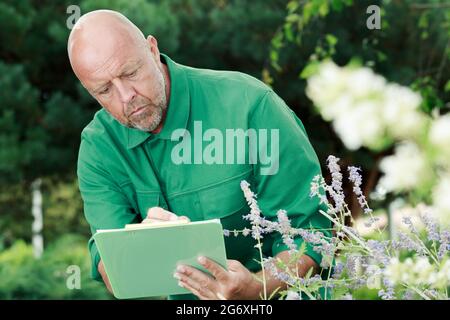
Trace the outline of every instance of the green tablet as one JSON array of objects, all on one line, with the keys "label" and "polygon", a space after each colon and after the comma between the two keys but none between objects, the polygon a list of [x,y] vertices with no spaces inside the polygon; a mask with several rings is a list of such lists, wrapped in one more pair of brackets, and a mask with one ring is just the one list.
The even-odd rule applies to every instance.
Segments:
[{"label": "green tablet", "polygon": [[121,229],[98,230],[94,237],[98,250],[115,297],[121,299],[139,298],[191,293],[187,290],[178,286],[178,281],[173,275],[178,264],[190,265],[203,271],[208,272],[197,261],[198,256],[206,256],[226,268],[226,254],[222,226],[219,219],[203,221],[189,222],[182,220],[157,223],[128,225]]}]

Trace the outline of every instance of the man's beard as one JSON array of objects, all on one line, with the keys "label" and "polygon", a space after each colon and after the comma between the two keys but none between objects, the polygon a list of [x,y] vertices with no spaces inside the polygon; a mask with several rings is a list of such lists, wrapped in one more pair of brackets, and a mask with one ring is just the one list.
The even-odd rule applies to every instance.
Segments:
[{"label": "man's beard", "polygon": [[139,104],[137,107],[133,108],[133,111],[140,108],[141,106],[145,106],[145,110],[140,111],[139,114],[133,115],[128,116],[126,126],[132,128],[136,128],[136,129],[149,132],[155,130],[160,124],[162,120],[164,112],[167,108],[165,99],[164,99],[156,103],[151,102]]},{"label": "man's beard", "polygon": [[[152,100],[142,96],[138,96],[127,106],[126,117],[127,122],[125,126],[148,132],[155,130],[160,124],[163,118],[164,111],[167,109],[167,103],[164,78],[161,72],[157,84],[156,90],[157,96]],[[146,109],[139,111],[139,114],[133,115],[131,114],[142,106]]]}]

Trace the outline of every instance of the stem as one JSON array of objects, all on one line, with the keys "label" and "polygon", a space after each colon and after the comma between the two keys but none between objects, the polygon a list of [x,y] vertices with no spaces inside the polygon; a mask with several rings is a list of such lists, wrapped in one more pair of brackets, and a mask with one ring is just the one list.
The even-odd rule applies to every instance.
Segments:
[{"label": "stem", "polygon": [[260,239],[259,234],[257,238],[259,252],[260,256],[261,264],[262,268],[263,286],[263,299],[266,300],[267,300],[267,290],[265,273],[265,269],[263,259],[262,248]]},{"label": "stem", "polygon": [[[365,246],[363,242],[351,232],[347,231],[349,230],[343,226],[342,230],[346,233],[352,238],[365,249],[368,250],[369,253],[371,253],[371,250]],[[322,210],[319,210],[320,213],[332,221],[336,223],[336,221],[326,213]]]},{"label": "stem", "polygon": [[411,287],[404,283],[402,283],[403,286],[407,288],[411,289],[421,296],[423,298],[426,300],[432,300],[422,292],[416,288],[411,286]]},{"label": "stem", "polygon": [[429,250],[420,238],[416,233],[412,233],[426,252],[427,252],[436,264],[439,265],[439,262],[432,252]]},{"label": "stem", "polygon": [[327,300],[327,294],[329,279],[331,275],[331,265],[329,269],[328,268],[328,272],[327,279],[325,285],[325,300]]},{"label": "stem", "polygon": [[311,300],[316,300],[316,298],[307,291],[304,291]]}]

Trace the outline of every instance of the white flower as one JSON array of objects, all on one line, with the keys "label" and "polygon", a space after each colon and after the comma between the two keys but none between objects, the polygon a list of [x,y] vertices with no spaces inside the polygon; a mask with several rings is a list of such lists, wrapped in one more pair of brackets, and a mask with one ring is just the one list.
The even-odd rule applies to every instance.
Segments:
[{"label": "white flower", "polygon": [[349,90],[350,94],[354,97],[355,101],[361,100],[374,99],[378,99],[382,97],[383,92],[385,89],[386,81],[382,76],[376,75],[370,68],[365,67],[357,69],[353,69],[347,68],[349,75],[348,81],[349,85]]},{"label": "white flower", "polygon": [[379,149],[384,147],[394,139],[401,139],[418,138],[425,128],[427,117],[418,109],[422,100],[420,95],[414,92],[409,88],[395,84],[387,83],[383,77],[375,74],[370,68],[339,67],[330,60],[321,64],[317,73],[308,79],[308,85],[306,89],[307,95],[314,103],[323,118],[327,121],[332,121],[334,129],[347,148],[351,150],[355,150],[363,146],[373,149]]},{"label": "white flower", "polygon": [[[324,108],[328,107],[329,103],[334,100],[336,96],[340,95],[343,88],[341,85],[345,84],[345,80],[344,82],[341,81],[344,74],[340,68],[335,64],[331,61],[321,63],[318,73],[308,79],[308,86],[306,90],[306,94],[316,103],[316,105]],[[328,90],[324,90],[325,87]]]},{"label": "white flower", "polygon": [[414,265],[410,271],[414,274],[416,275],[416,279],[417,283],[433,284],[434,283],[429,281],[432,280],[432,276],[434,273],[434,268],[430,263],[427,257],[419,257]]},{"label": "white flower", "polygon": [[433,203],[436,215],[439,217],[440,222],[444,225],[450,225],[450,173],[445,174],[447,175],[442,175],[438,183],[434,188],[432,193]]},{"label": "white flower", "polygon": [[301,295],[297,292],[292,290],[288,290],[287,293],[286,298],[284,299],[289,300],[301,300]]},{"label": "white flower", "polygon": [[344,93],[327,102],[320,110],[322,116],[326,121],[331,121],[341,116],[348,115],[351,111],[352,106],[353,102],[352,97],[348,94]]},{"label": "white flower", "polygon": [[[390,261],[384,272],[386,277],[391,281],[394,283],[403,282],[408,281],[408,276],[404,269],[405,264],[400,263],[399,259],[396,257],[390,259]],[[409,257],[406,261],[408,261]]]},{"label": "white flower", "polygon": [[379,109],[377,104],[368,101],[356,105],[354,109],[346,114],[343,114],[335,119],[333,126],[335,130],[347,148],[354,151],[364,145],[367,146],[375,146],[384,133],[384,128],[379,115]]},{"label": "white flower", "polygon": [[449,162],[448,160],[450,156],[450,114],[448,114],[438,118],[438,119],[434,120],[430,129],[429,136],[429,141],[437,148],[442,159],[448,164]]},{"label": "white flower", "polygon": [[396,284],[402,284],[410,286],[430,286],[433,288],[444,288],[450,284],[450,260],[447,260],[443,265],[439,266],[430,263],[429,259],[426,257],[407,258],[404,262],[400,262],[398,258],[394,256],[390,261],[388,265],[384,271],[384,275],[392,282]]},{"label": "white flower", "polygon": [[396,138],[403,138],[414,137],[423,131],[423,126],[425,122],[425,115],[418,111],[422,99],[420,95],[414,92],[407,87],[403,87],[397,84],[388,84],[385,89],[384,96],[383,117],[384,121],[388,127],[390,133]]},{"label": "white flower", "polygon": [[429,167],[423,154],[416,144],[409,142],[405,142],[400,144],[396,147],[394,155],[385,157],[380,164],[380,170],[385,174],[379,181],[380,186],[387,190],[389,193],[393,191],[398,192],[411,190],[427,180],[430,175]]}]

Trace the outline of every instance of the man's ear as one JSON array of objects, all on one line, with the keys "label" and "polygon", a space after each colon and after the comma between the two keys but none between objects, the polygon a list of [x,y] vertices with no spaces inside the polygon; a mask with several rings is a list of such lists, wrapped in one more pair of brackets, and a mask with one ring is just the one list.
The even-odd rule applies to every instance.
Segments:
[{"label": "man's ear", "polygon": [[160,54],[157,41],[155,37],[151,35],[150,34],[147,38],[147,41],[149,45],[150,50],[155,59],[155,61],[159,62],[160,60]]}]

